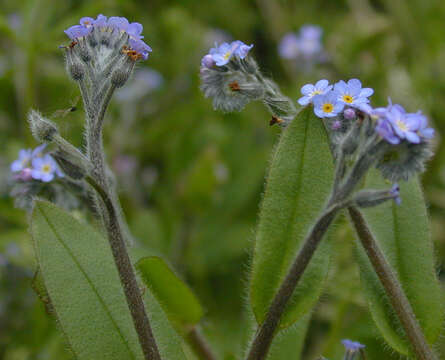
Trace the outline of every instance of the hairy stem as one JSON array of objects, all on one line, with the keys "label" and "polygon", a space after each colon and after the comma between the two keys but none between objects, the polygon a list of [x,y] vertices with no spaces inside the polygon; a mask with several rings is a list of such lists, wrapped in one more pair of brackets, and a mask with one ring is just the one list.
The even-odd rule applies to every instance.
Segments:
[{"label": "hairy stem", "polygon": [[368,257],[385,290],[390,302],[400,321],[411,344],[416,357],[420,360],[433,360],[437,359],[427,342],[410,304],[395,274],[386,260],[360,211],[354,207],[348,207],[348,211],[353,224],[362,245],[365,250]]},{"label": "hairy stem", "polygon": [[126,250],[125,242],[120,227],[115,207],[112,200],[102,186],[91,177],[87,176],[86,180],[95,190],[103,202],[108,214],[108,225],[107,229],[110,245],[123,287],[127,302],[139,340],[142,349],[146,360],[159,360],[161,359],[153,333],[149,322],[131,261]]},{"label": "hairy stem", "polygon": [[94,107],[94,113],[88,113],[86,129],[87,155],[88,159],[92,165],[91,177],[87,177],[87,181],[96,191],[94,198],[97,210],[101,218],[109,239],[110,245],[123,287],[127,302],[145,359],[150,360],[157,360],[161,359],[152,331],[135,275],[125,244],[120,206],[117,196],[108,178],[103,145],[102,129],[105,113],[113,94],[115,87],[111,83],[102,101],[97,108],[95,104],[89,104]]},{"label": "hairy stem", "polygon": [[272,302],[269,308],[264,321],[259,328],[256,334],[246,360],[261,360],[266,358],[281,317],[299,281],[307,267],[321,240],[340,209],[345,205],[342,204],[327,206],[327,207],[317,221],[309,234],[306,238],[303,245],[288,272]]},{"label": "hairy stem", "polygon": [[206,341],[204,337],[203,337],[195,326],[186,336],[187,343],[190,345],[194,352],[200,360],[216,360],[216,356],[213,354],[212,350],[209,345]]}]

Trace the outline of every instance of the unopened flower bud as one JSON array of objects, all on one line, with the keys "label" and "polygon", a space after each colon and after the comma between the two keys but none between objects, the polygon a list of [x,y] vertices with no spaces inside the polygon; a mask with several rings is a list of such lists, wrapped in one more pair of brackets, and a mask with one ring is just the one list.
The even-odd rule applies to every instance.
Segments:
[{"label": "unopened flower bud", "polygon": [[75,180],[79,180],[85,177],[86,173],[86,169],[85,169],[79,164],[74,163],[75,158],[71,156],[65,152],[59,149],[58,151],[52,154],[53,157],[64,174]]},{"label": "unopened flower bud", "polygon": [[68,66],[68,70],[70,75],[72,79],[76,81],[80,81],[83,77],[84,75],[84,71],[82,66],[80,63],[76,62],[69,65]]},{"label": "unopened flower bud", "polygon": [[393,200],[398,205],[402,204],[401,203],[399,188],[398,184],[394,184],[390,190],[363,190],[358,192],[354,197],[354,201],[359,208],[364,208],[373,207],[379,205],[384,202],[388,200]]},{"label": "unopened flower bud", "polygon": [[209,69],[215,66],[215,62],[210,54],[208,54],[204,56],[201,61],[201,66],[204,67],[209,68]]},{"label": "unopened flower bud", "polygon": [[54,135],[58,133],[58,130],[55,124],[51,121],[45,118],[38,112],[34,110],[31,110],[28,116],[28,120],[30,125],[31,131],[35,139],[40,142],[52,142]]},{"label": "unopened flower bud", "polygon": [[352,120],[356,118],[356,114],[355,110],[351,108],[348,108],[344,110],[343,114],[344,118],[348,120]]},{"label": "unopened flower bud", "polygon": [[343,152],[348,155],[353,153],[357,148],[359,144],[360,140],[360,125],[357,123],[355,123],[345,137],[341,145]]},{"label": "unopened flower bud", "polygon": [[123,87],[125,83],[126,83],[130,76],[134,67],[134,61],[129,60],[131,59],[127,59],[115,70],[114,70],[111,76],[111,83],[117,88]]}]

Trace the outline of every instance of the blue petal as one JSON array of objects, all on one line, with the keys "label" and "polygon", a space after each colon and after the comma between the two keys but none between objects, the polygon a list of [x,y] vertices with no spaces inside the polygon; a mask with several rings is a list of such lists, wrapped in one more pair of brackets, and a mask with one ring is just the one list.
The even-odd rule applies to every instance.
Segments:
[{"label": "blue petal", "polygon": [[310,103],[311,99],[311,97],[309,96],[304,96],[299,99],[298,98],[298,103],[303,106],[308,105]]},{"label": "blue petal", "polygon": [[412,132],[408,131],[410,132],[406,132],[405,137],[406,135],[406,138],[409,142],[417,144],[420,143],[421,139],[420,138],[416,133]]},{"label": "blue petal", "polygon": [[324,79],[317,81],[317,83],[315,85],[315,89],[322,91],[326,88],[329,84],[328,80]]},{"label": "blue petal", "polygon": [[314,85],[310,84],[308,84],[304,85],[301,89],[301,93],[304,95],[308,95],[312,94],[312,93],[315,89]]},{"label": "blue petal", "polygon": [[351,95],[359,95],[362,87],[360,80],[356,79],[350,79],[347,84]]},{"label": "blue petal", "polygon": [[325,116],[324,112],[319,108],[315,108],[314,111],[315,115],[320,118],[324,118]]},{"label": "blue petal", "polygon": [[342,80],[341,80],[335,84],[334,87],[334,91],[336,91],[340,93],[341,94],[345,93],[347,90],[347,84]]},{"label": "blue petal", "polygon": [[372,88],[363,88],[360,92],[359,96],[362,97],[368,97],[372,95],[373,95],[374,91]]}]

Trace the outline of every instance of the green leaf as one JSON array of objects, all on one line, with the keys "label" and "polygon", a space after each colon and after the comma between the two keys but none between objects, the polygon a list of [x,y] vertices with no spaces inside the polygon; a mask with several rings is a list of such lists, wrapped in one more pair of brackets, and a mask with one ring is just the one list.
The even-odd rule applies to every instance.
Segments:
[{"label": "green leaf", "polygon": [[186,329],[198,323],[202,317],[204,312],[199,302],[188,286],[171,270],[164,260],[158,257],[152,256],[139,260],[136,266],[144,282],[151,291],[163,308],[172,323],[180,326],[181,329]]},{"label": "green leaf", "polygon": [[[388,202],[363,212],[371,231],[376,238],[387,260],[395,272],[413,308],[415,314],[429,343],[434,343],[438,337],[442,328],[444,311],[441,289],[435,273],[435,265],[433,247],[430,232],[427,211],[419,182],[416,178],[400,184],[402,203],[399,207],[392,202]],[[360,268],[361,278],[364,289],[374,321],[388,344],[401,353],[407,355],[409,351],[409,347],[399,322],[389,302],[385,292],[361,245],[357,251]],[[375,170],[366,178],[366,188],[380,189],[390,187]]]},{"label": "green leaf", "polygon": [[170,323],[164,311],[149,289],[146,289],[144,296],[144,301],[147,307],[150,311],[148,313],[149,318],[153,331],[154,336],[157,342],[158,348],[162,359],[175,360],[182,360],[186,359],[182,346],[182,340]]},{"label": "green leaf", "polygon": [[277,334],[273,340],[267,360],[280,360],[287,359],[298,360],[302,359],[302,355],[304,344],[304,342],[309,324],[310,314],[307,314],[301,318],[298,322],[294,323],[293,325]]},{"label": "green leaf", "polygon": [[[327,199],[333,180],[333,163],[326,132],[322,121],[313,114],[313,110],[311,106],[301,110],[297,116],[284,130],[273,156],[259,218],[254,253],[250,289],[250,296],[253,310],[258,323],[262,323],[269,306],[309,230]],[[285,327],[296,321],[311,309],[320,296],[329,265],[329,242],[325,240],[317,251],[301,280],[281,320],[281,326]]]},{"label": "green leaf", "polygon": [[80,360],[115,359],[144,359],[127,305],[125,297],[108,243],[103,237],[89,226],[80,222],[64,211],[49,203],[41,201],[36,201],[33,213],[31,229],[35,245],[36,254],[43,280],[61,327],[66,336],[74,354]]}]

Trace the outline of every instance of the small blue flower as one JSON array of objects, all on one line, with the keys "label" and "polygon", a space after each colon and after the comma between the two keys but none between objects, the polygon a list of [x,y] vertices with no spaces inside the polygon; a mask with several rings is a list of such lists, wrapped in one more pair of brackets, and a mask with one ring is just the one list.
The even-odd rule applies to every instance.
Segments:
[{"label": "small blue flower", "polygon": [[394,195],[393,199],[397,206],[401,204],[400,192],[400,188],[398,184],[396,182],[392,187],[390,191],[389,192],[393,197]]},{"label": "small blue flower", "polygon": [[93,18],[89,17],[82,17],[79,22],[79,24],[87,28],[91,28],[94,24],[95,20]]},{"label": "small blue flower", "polygon": [[295,33],[288,33],[283,36],[278,46],[278,50],[279,56],[285,59],[293,59],[297,58],[300,52],[299,41],[299,39]]},{"label": "small blue flower", "polygon": [[223,66],[227,64],[233,56],[237,56],[242,59],[246,56],[249,51],[253,46],[253,45],[248,46],[241,41],[237,40],[229,44],[225,42],[220,45],[210,49],[209,55],[211,55],[217,66]]},{"label": "small blue flower", "polygon": [[434,129],[429,127],[427,116],[423,115],[421,111],[416,112],[418,113],[412,113],[406,114],[406,117],[417,122],[419,126],[418,125],[418,130],[417,132],[420,137],[426,139],[431,139],[433,138],[435,133]]},{"label": "small blue flower", "polygon": [[323,79],[318,81],[315,85],[309,84],[304,85],[301,89],[301,92],[304,96],[299,99],[298,102],[299,104],[304,106],[310,103],[315,95],[323,95],[331,91],[333,86],[329,84],[328,80]]},{"label": "small blue flower", "polygon": [[124,17],[110,17],[107,22],[108,26],[121,32],[126,32],[130,24],[128,20]]},{"label": "small blue flower", "polygon": [[135,40],[131,38],[129,40],[130,47],[135,51],[140,54],[143,59],[146,60],[148,57],[150,52],[152,52],[152,50],[150,46],[146,44],[143,40]]},{"label": "small blue flower", "polygon": [[298,47],[303,56],[307,58],[312,58],[321,52],[323,47],[321,41],[322,30],[321,27],[314,25],[306,25],[301,27],[299,37]]},{"label": "small blue flower", "polygon": [[143,26],[140,23],[134,22],[130,24],[129,24],[126,30],[130,38],[130,39],[139,40],[145,38],[141,34],[143,30]]},{"label": "small blue flower", "polygon": [[32,161],[32,170],[31,174],[33,179],[38,180],[45,182],[49,182],[53,180],[56,175],[63,176],[58,167],[54,159],[48,154],[47,154],[42,157],[34,158]]},{"label": "small blue flower", "polygon": [[361,349],[365,348],[365,345],[361,344],[361,343],[346,339],[345,339],[341,341],[347,351],[352,352],[356,352],[360,350]]},{"label": "small blue flower", "polygon": [[364,104],[370,103],[368,97],[374,93],[374,90],[370,88],[362,88],[361,82],[357,79],[350,79],[347,83],[342,80],[335,84],[334,88],[338,93],[338,100],[342,102],[346,105],[353,107],[358,107]]},{"label": "small blue flower", "polygon": [[73,40],[87,36],[91,31],[93,29],[90,27],[86,27],[82,25],[75,25],[70,27],[64,31],[67,36],[72,40]]},{"label": "small blue flower", "polygon": [[320,39],[324,30],[321,27],[317,25],[307,24],[308,25],[303,25],[300,29],[300,35],[302,38],[313,39]]},{"label": "small blue flower", "polygon": [[99,14],[94,22],[94,26],[101,28],[103,28],[109,26],[108,22],[107,17],[101,14]]},{"label": "small blue flower", "polygon": [[377,121],[376,131],[381,137],[391,144],[395,145],[400,143],[400,139],[399,138],[394,132],[392,126],[388,120],[384,117],[383,118],[379,118],[378,123]]},{"label": "small blue flower", "polygon": [[32,157],[32,150],[30,149],[21,149],[19,152],[19,156],[17,160],[16,160],[11,164],[10,168],[12,172],[18,172],[24,170],[24,169],[29,167]]},{"label": "small blue flower", "polygon": [[399,105],[393,105],[386,111],[385,117],[391,124],[395,134],[400,140],[406,139],[409,142],[417,144],[422,141],[417,133],[420,127],[420,117],[414,114],[410,115]]},{"label": "small blue flower", "polygon": [[249,45],[247,45],[241,41],[239,40],[237,40],[232,43],[235,47],[236,45],[236,50],[234,51],[234,55],[239,57],[240,59],[244,59],[248,54],[251,49],[252,49],[254,45],[253,44]]},{"label": "small blue flower", "polygon": [[313,99],[314,109],[315,114],[320,118],[329,117],[334,117],[338,115],[344,108],[344,104],[338,100],[338,93],[335,91],[331,91],[323,95],[315,95]]}]

